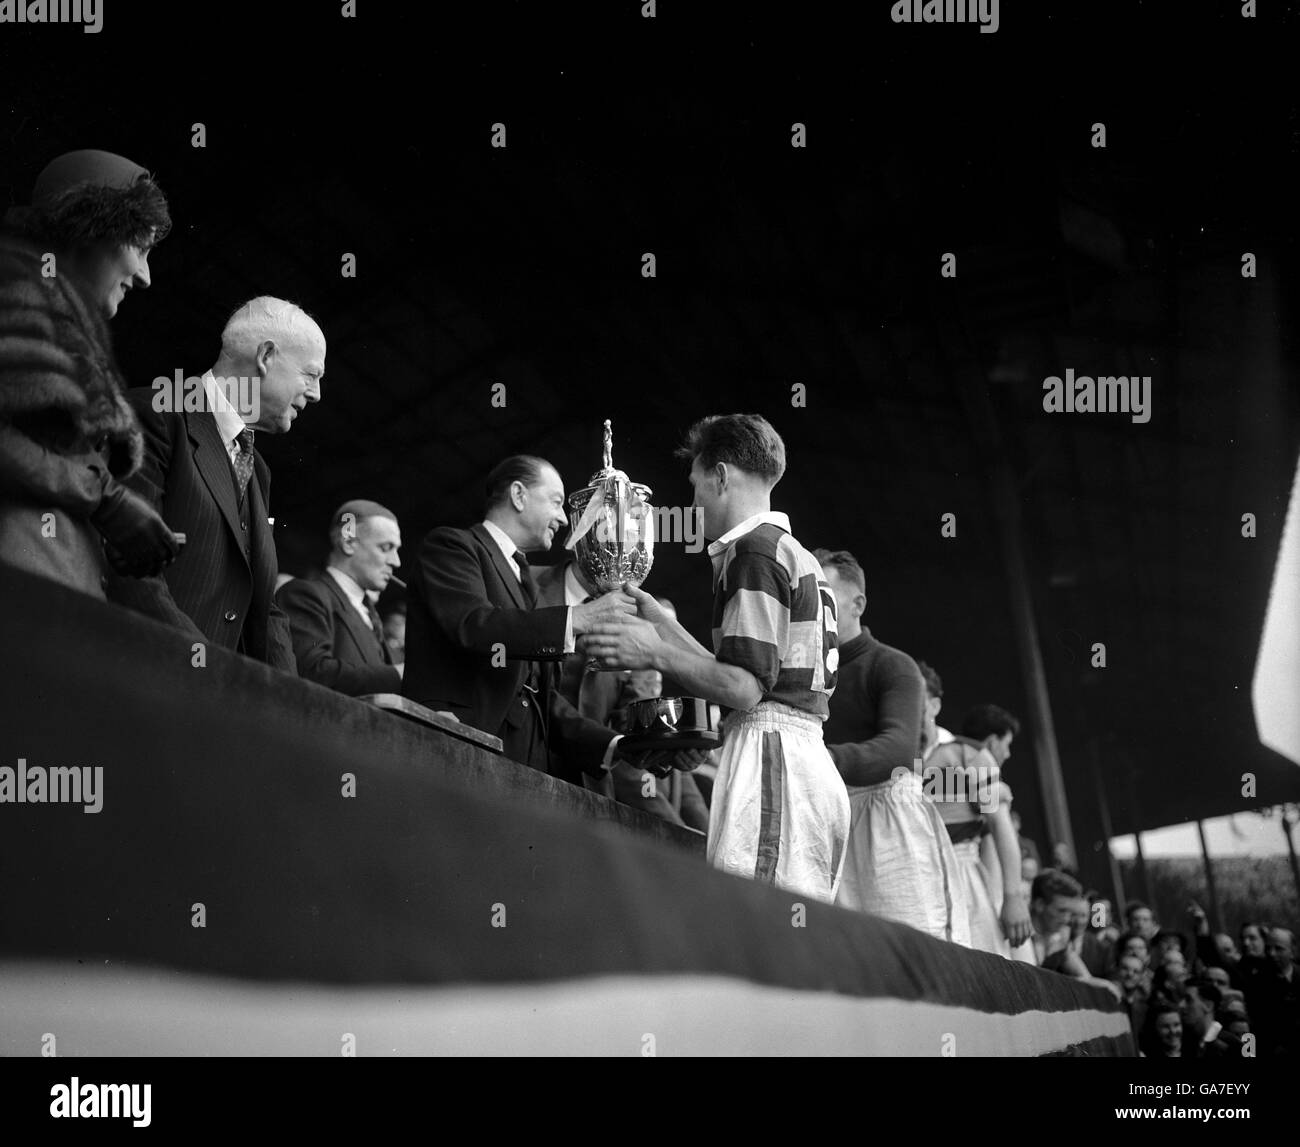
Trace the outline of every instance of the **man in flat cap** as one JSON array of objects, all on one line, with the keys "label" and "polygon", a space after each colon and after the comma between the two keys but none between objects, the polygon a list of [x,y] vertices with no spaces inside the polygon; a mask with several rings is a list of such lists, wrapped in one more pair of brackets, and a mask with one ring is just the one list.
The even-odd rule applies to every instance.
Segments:
[{"label": "man in flat cap", "polygon": [[0,560],[103,600],[109,565],[126,578],[156,573],[179,552],[179,542],[157,511],[123,484],[141,464],[142,439],[113,356],[107,322],[130,290],[150,286],[149,252],[172,227],[166,199],[144,168],[116,154],[79,150],[56,158],[38,176],[30,205],[9,209],[0,238]]},{"label": "man in flat cap", "polygon": [[401,691],[401,666],[394,666],[378,612],[369,595],[384,591],[400,563],[401,534],[395,514],[374,501],[356,500],[343,504],[333,515],[330,530],[330,553],[324,574],[290,581],[276,592],[276,600],[289,619],[298,675],[350,696]]}]

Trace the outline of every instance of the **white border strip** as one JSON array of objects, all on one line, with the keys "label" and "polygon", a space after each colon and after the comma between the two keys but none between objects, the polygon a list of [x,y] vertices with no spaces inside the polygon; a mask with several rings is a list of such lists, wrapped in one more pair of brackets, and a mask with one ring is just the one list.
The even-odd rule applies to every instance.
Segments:
[{"label": "white border strip", "polygon": [[40,1055],[50,1033],[58,1056],[339,1056],[350,1033],[356,1054],[371,1056],[810,1056],[1037,1056],[1100,1037],[1120,1038],[1130,1029],[1125,1015],[1092,1010],[990,1014],[966,1008],[881,997],[859,997],[767,987],[739,979],[702,976],[618,976],[510,986],[330,988],[315,984],[270,985],[160,970],[70,969],[64,964],[0,963],[0,1055]]}]

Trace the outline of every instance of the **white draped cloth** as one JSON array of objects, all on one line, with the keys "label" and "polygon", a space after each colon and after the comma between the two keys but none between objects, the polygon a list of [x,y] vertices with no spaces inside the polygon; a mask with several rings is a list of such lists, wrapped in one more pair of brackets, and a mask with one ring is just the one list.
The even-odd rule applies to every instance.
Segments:
[{"label": "white draped cloth", "polygon": [[970,947],[1010,958],[1011,954],[1009,944],[1005,937],[993,895],[990,874],[980,858],[980,841],[978,837],[953,844],[957,867],[954,885],[954,911],[965,916]]},{"label": "white draped cloth", "polygon": [[966,916],[953,912],[953,883],[958,863],[949,836],[935,807],[923,794],[921,778],[914,771],[875,785],[848,787],[851,815],[848,851],[836,904],[907,924],[932,936],[970,946]]}]

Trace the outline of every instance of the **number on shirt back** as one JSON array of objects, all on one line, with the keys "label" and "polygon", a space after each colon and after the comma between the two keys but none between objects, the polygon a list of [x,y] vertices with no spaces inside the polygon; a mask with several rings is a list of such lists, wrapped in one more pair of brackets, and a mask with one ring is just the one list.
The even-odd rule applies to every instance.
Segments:
[{"label": "number on shirt back", "polygon": [[822,657],[825,676],[825,689],[829,692],[835,687],[839,657],[838,642],[837,609],[835,596],[827,583],[819,581],[818,586],[822,601],[823,639]]}]

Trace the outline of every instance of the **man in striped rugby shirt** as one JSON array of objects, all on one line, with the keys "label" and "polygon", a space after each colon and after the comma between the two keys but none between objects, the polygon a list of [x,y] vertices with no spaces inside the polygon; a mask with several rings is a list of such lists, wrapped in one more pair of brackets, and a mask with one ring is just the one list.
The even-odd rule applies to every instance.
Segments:
[{"label": "man in striped rugby shirt", "polygon": [[627,589],[638,602],[638,616],[601,625],[586,641],[586,650],[613,668],[654,668],[680,682],[685,691],[729,708],[710,810],[707,856],[716,867],[824,901],[833,900],[840,878],[849,826],[848,792],[823,742],[822,725],[828,714],[838,660],[835,601],[817,562],[792,536],[787,515],[771,511],[771,491],[785,471],[785,447],[775,429],[759,415],[710,416],[693,425],[678,455],[691,461],[690,478],[713,565],[713,652],[707,650],[639,588]]}]

